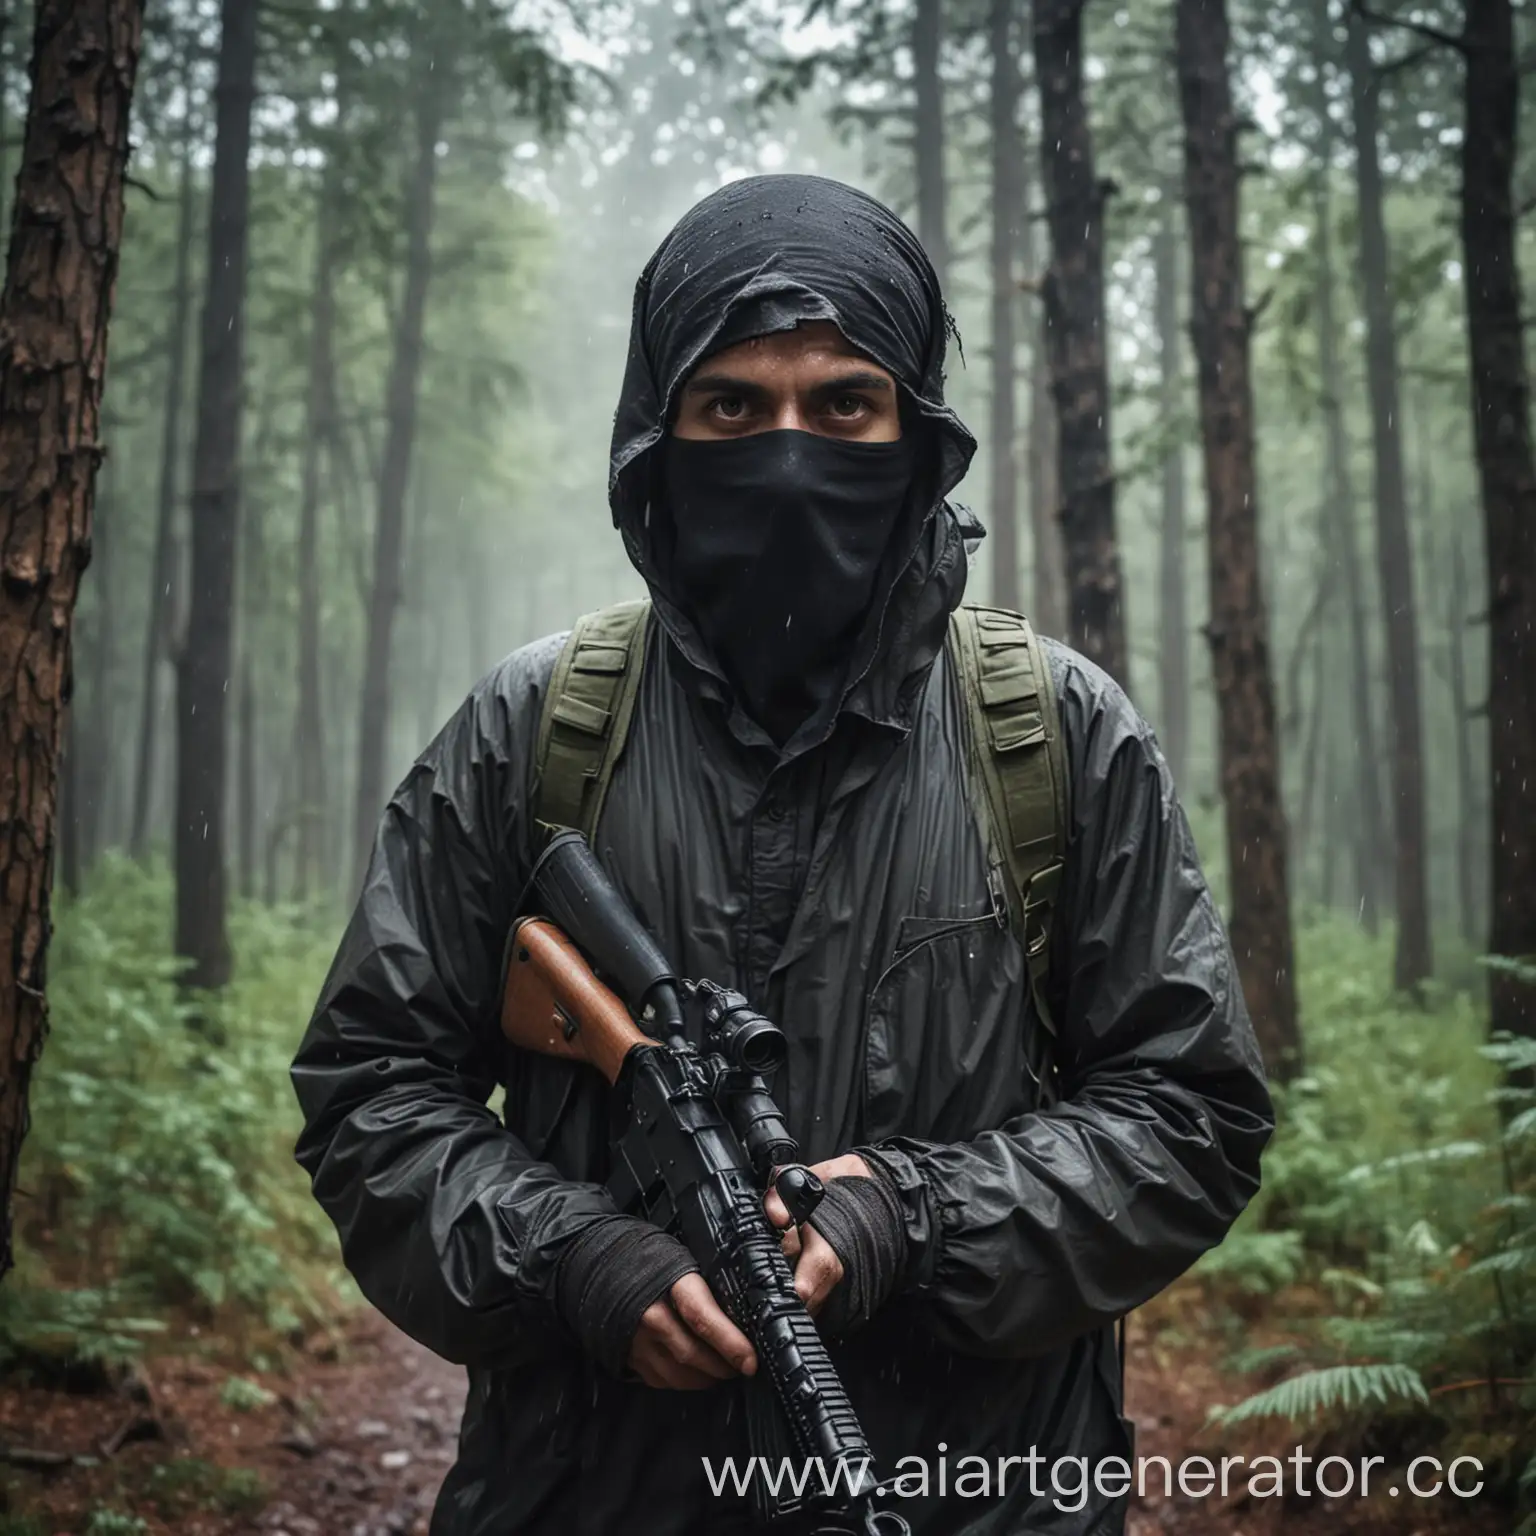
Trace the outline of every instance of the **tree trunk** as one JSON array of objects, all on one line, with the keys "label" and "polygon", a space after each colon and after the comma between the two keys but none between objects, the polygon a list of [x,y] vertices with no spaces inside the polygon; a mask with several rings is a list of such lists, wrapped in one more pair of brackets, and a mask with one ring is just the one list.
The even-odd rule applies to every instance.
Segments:
[{"label": "tree trunk", "polygon": [[0,639],[0,983],[0,1277],[12,1267],[12,1203],[18,1158],[27,1129],[29,1082],[47,1031],[45,990],[60,746],[71,684],[71,622],[82,572],[89,561],[94,480],[103,453],[98,428],[122,227],[131,99],[141,40],[142,5],[135,0],[37,0],[29,102],[0,312]]},{"label": "tree trunk", "polygon": [[251,646],[243,646],[240,662],[236,814],[240,895],[247,900],[255,899],[258,879],[258,839],[257,708],[254,672],[251,662]]},{"label": "tree trunk", "polygon": [[1116,539],[1103,271],[1103,210],[1106,193],[1095,172],[1091,134],[1082,85],[1082,0],[1035,0],[1033,36],[1036,77],[1041,103],[1042,163],[1051,251],[1043,289],[1059,444],[1058,460],[1069,605],[1069,638],[1075,646],[1124,685],[1129,683],[1119,550]]},{"label": "tree trunk", "polygon": [[193,459],[190,600],[185,641],[178,660],[178,732],[175,845],[177,953],[190,962],[183,980],[192,987],[222,987],[232,967],[226,924],[227,876],[225,855],[228,745],[227,700],[231,680],[243,385],[243,316],[247,267],[248,170],[257,40],[256,7],[247,0],[223,0],[217,88],[216,142],[209,210],[207,284],[202,318],[195,449]]},{"label": "tree trunk", "polygon": [[1399,989],[1416,989],[1431,973],[1433,961],[1427,895],[1424,780],[1416,602],[1400,432],[1399,371],[1383,207],[1384,196],[1378,154],[1378,101],[1364,20],[1351,14],[1348,23],[1347,57],[1354,125],[1360,236],[1360,273],[1367,332],[1367,368],[1372,424],[1378,569],[1385,623],[1393,752],[1389,758],[1393,796],[1396,941],[1394,980]]},{"label": "tree trunk", "polygon": [[306,897],[332,867],[327,851],[329,826],[326,811],[325,736],[320,661],[320,614],[319,521],[321,454],[335,438],[336,425],[333,412],[334,386],[335,281],[339,255],[335,212],[342,194],[338,151],[333,147],[328,158],[316,205],[316,246],[307,365],[306,407],[307,429],[303,450],[298,547],[298,666],[294,748],[297,767],[296,895]]},{"label": "tree trunk", "polygon": [[[1310,636],[1312,687],[1302,750],[1303,785],[1297,822],[1297,833],[1293,848],[1297,855],[1296,864],[1304,871],[1317,824],[1316,811],[1318,797],[1323,791],[1325,746],[1323,729],[1328,688],[1326,661],[1325,629]],[[1318,622],[1321,627],[1323,603],[1318,603]],[[1298,875],[1296,884],[1305,885],[1303,878]]]},{"label": "tree trunk", "polygon": [[1185,132],[1185,167],[1192,269],[1191,332],[1197,365],[1208,508],[1210,637],[1218,713],[1218,760],[1224,800],[1232,912],[1229,932],[1243,988],[1268,1069],[1283,1081],[1301,1069],[1301,1045],[1296,1006],[1285,821],[1280,791],[1278,746],[1259,555],[1250,357],[1250,316],[1245,307],[1240,231],[1237,126],[1227,71],[1229,32],[1224,0],[1176,0],[1178,84]]},{"label": "tree trunk", "polygon": [[[1533,461],[1513,186],[1517,137],[1519,77],[1510,0],[1466,0],[1466,97],[1460,217],[1472,384],[1474,437],[1484,518],[1489,600],[1491,819],[1491,950],[1495,955],[1536,959],[1536,465]],[[1536,1036],[1536,987],[1496,971],[1489,977],[1492,1029]]]},{"label": "tree trunk", "polygon": [[993,602],[1000,607],[1017,610],[1022,606],[1018,501],[1016,382],[1016,317],[1020,300],[1014,261],[1022,223],[1022,201],[1018,174],[1022,156],[1018,119],[1021,83],[1014,51],[1015,0],[990,0],[989,33],[992,62],[990,101],[991,115],[991,447],[992,453],[990,533],[993,545]]},{"label": "tree trunk", "polygon": [[[111,666],[117,650],[115,618],[116,583],[113,570],[117,540],[121,532],[121,502],[113,493],[115,463],[108,459],[99,474],[93,514],[92,563],[95,570],[95,609],[88,699],[82,711],[77,687],[71,707],[73,738],[79,745],[77,817],[78,851],[81,875],[88,874],[101,852],[106,836],[107,808],[114,755],[115,693]],[[101,420],[103,440],[110,441],[115,436],[116,422],[105,409]],[[88,719],[89,730],[77,728]]]},{"label": "tree trunk", "polygon": [[[172,288],[165,395],[163,403],[156,532],[142,666],[142,691],[129,847],[134,858],[143,858],[148,843],[160,715],[160,665],[171,653],[175,607],[173,589],[176,573],[176,521],[186,363],[191,311],[191,265],[195,213],[191,101],[186,107],[179,179],[175,265]],[[190,85],[190,70],[183,71],[184,88]]]},{"label": "tree trunk", "polygon": [[14,26],[11,0],[0,0],[0,229],[9,227],[6,215],[11,187],[11,178],[8,168],[8,140],[10,131],[6,112],[10,75],[10,39]]},{"label": "tree trunk", "polygon": [[1378,930],[1381,863],[1388,850],[1380,791],[1380,754],[1376,732],[1363,572],[1357,544],[1356,504],[1344,407],[1345,387],[1338,355],[1330,185],[1333,154],[1333,132],[1324,82],[1333,45],[1327,0],[1318,0],[1314,16],[1315,65],[1318,81],[1315,103],[1319,128],[1314,206],[1316,263],[1314,298],[1324,434],[1325,542],[1343,577],[1349,644],[1352,750],[1357,815],[1350,824],[1350,846],[1354,856],[1356,896],[1360,919],[1371,935]]},{"label": "tree trunk", "polygon": [[943,0],[916,0],[911,40],[914,72],[915,106],[914,137],[917,190],[917,233],[936,271],[942,291],[947,288],[949,260],[946,211],[945,134],[941,64],[943,37]]},{"label": "tree trunk", "polygon": [[1417,452],[1415,498],[1418,525],[1429,565],[1445,574],[1443,620],[1446,636],[1445,677],[1452,717],[1456,781],[1455,817],[1452,824],[1455,854],[1457,930],[1468,946],[1478,944],[1480,935],[1477,884],[1480,839],[1472,737],[1473,723],[1464,633],[1469,619],[1466,575],[1460,518],[1447,519],[1444,545],[1436,538],[1437,513],[1433,459],[1436,451],[1428,399],[1422,399],[1414,434]]},{"label": "tree trunk", "polygon": [[[252,662],[255,655],[268,656],[273,651],[262,630],[270,601],[265,540],[266,533],[264,496],[258,494],[255,476],[242,490],[240,511],[238,689],[234,775],[234,824],[240,895],[248,901],[256,899],[264,860],[260,851],[263,808],[260,739],[259,671]],[[252,461],[260,466],[273,461],[276,398],[268,392],[263,396],[252,438]]]},{"label": "tree trunk", "polygon": [[1160,733],[1163,749],[1176,784],[1184,785],[1187,770],[1191,695],[1186,567],[1187,507],[1183,433],[1181,425],[1183,390],[1178,296],[1179,248],[1171,197],[1154,238],[1155,305],[1160,347],[1160,413],[1165,442],[1161,482],[1162,522],[1160,541],[1159,619]]},{"label": "tree trunk", "polygon": [[[1029,329],[1029,417],[1026,436],[1026,476],[1028,488],[1032,549],[1031,617],[1040,633],[1062,638],[1066,636],[1065,570],[1059,502],[1059,480],[1056,469],[1059,446],[1049,376],[1046,316],[1043,303],[1036,304]],[[1021,135],[1019,160],[1020,256],[1029,287],[1039,289],[1041,267],[1035,219],[1031,209],[1030,163]]]},{"label": "tree trunk", "polygon": [[1448,681],[1454,717],[1458,791],[1457,856],[1460,933],[1469,946],[1481,945],[1480,909],[1476,876],[1481,829],[1472,753],[1472,712],[1466,655],[1465,628],[1469,621],[1465,561],[1458,524],[1452,523],[1449,536],[1448,639]]},{"label": "tree trunk", "polygon": [[447,61],[424,46],[419,59],[416,110],[416,157],[407,201],[408,239],[404,296],[397,319],[387,394],[387,433],[380,476],[358,746],[358,774],[353,846],[355,883],[361,885],[385,798],[384,781],[390,702],[391,636],[400,599],[401,561],[405,506],[414,442],[426,303],[431,271],[431,244],[437,165],[436,147],[443,123],[447,96]]}]

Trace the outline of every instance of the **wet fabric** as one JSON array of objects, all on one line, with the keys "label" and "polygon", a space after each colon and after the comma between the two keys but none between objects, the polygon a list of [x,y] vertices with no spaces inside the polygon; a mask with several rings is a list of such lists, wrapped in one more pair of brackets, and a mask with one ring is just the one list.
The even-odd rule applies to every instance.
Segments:
[{"label": "wet fabric", "polygon": [[831,1180],[808,1224],[825,1238],[843,1266],[843,1275],[819,1316],[819,1327],[832,1334],[844,1335],[867,1323],[895,1292],[906,1267],[908,1253],[907,1234],[901,1201],[885,1172],[874,1162],[870,1177],[844,1177]]},{"label": "wet fabric", "polygon": [[643,1313],[679,1280],[699,1268],[686,1247],[675,1238],[639,1218],[615,1217],[595,1223],[563,1254],[555,1280],[555,1300],[559,1312],[591,1358],[616,1377],[625,1371],[633,1341]]},{"label": "wet fabric", "polygon": [[666,439],[662,487],[673,540],[670,564],[678,600],[722,665],[750,717],[780,743],[827,704],[848,669],[855,641],[876,596],[876,583],[898,520],[907,509],[916,459],[913,438],[877,443],[849,442],[800,430],[776,430],[722,440]]},{"label": "wet fabric", "polygon": [[[965,704],[942,637],[966,578],[964,516],[941,500],[925,516],[883,610],[883,633],[819,740],[778,750],[744,718],[691,627],[663,613],[661,581],[628,739],[593,840],[599,859],[681,973],[732,985],[785,1029],[788,1057],[771,1086],[808,1161],[871,1146],[900,1200],[908,1254],[899,1288],[866,1325],[829,1345],[882,1468],[924,1456],[932,1481],[899,1504],[917,1536],[1095,1536],[1122,1528],[1124,1506],[1089,1487],[1080,1500],[1033,1496],[1023,1476],[967,1497],[955,1493],[956,1458],[1127,1456],[1112,1321],[1168,1284],[1222,1235],[1253,1194],[1273,1116],[1228,945],[1153,733],[1109,677],[1062,645],[1044,645],[1059,702],[1072,803],[1067,852],[1052,938],[1049,1004],[1059,1030],[1054,1083],[1034,1079],[1039,1022],[1018,940],[993,914],[985,833],[965,784]],[[616,1208],[607,1192],[609,1088],[593,1071],[510,1047],[497,1028],[503,945],[538,842],[530,808],[538,723],[561,638],[520,649],[481,682],[400,785],[383,816],[365,884],[293,1067],[306,1126],[297,1150],[363,1292],[398,1326],[470,1372],[464,1431],[434,1516],[433,1536],[714,1536],[747,1528],[746,1497],[712,1493],[701,1462],[748,1455],[740,1386],[666,1394],[610,1376],[587,1353],[555,1303],[561,1257]],[[665,383],[652,374],[621,407],[616,485],[642,422],[660,423]],[[658,572],[644,503],[616,495],[613,509],[642,573]],[[939,1443],[948,1446],[949,1491],[938,1492]],[[895,305],[907,277],[880,277]]]}]

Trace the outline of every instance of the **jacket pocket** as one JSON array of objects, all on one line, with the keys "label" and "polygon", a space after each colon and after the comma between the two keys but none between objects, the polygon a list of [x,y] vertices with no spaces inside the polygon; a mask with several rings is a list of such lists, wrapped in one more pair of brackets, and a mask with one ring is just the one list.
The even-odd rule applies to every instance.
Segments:
[{"label": "jacket pocket", "polygon": [[1030,1022],[1023,955],[1010,929],[989,913],[971,917],[906,917],[900,924],[892,953],[871,987],[865,1007],[864,1139],[881,1140],[899,1134],[943,1140],[966,1139],[1034,1106],[1037,1098],[1026,1046]]}]

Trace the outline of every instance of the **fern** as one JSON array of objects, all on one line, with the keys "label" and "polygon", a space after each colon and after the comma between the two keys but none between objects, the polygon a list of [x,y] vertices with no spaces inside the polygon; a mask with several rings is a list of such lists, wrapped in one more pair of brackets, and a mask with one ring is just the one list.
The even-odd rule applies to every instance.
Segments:
[{"label": "fern", "polygon": [[1500,1066],[1503,1071],[1512,1076],[1536,1070],[1536,1037],[1513,1036],[1502,1032],[1482,1048],[1483,1055]]},{"label": "fern", "polygon": [[1397,1363],[1335,1366],[1306,1372],[1258,1393],[1233,1406],[1215,1409],[1211,1418],[1222,1427],[1260,1419],[1278,1418],[1294,1424],[1310,1423],[1326,1415],[1406,1402],[1426,1404],[1430,1398],[1417,1371]]},{"label": "fern", "polygon": [[1489,955],[1481,958],[1481,964],[1488,969],[1513,978],[1529,985],[1536,986],[1536,956],[1517,957]]}]

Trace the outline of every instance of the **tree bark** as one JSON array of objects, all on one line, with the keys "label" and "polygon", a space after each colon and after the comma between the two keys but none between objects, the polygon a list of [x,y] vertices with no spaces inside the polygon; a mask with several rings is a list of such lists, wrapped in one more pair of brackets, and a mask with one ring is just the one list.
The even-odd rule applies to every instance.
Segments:
[{"label": "tree bark", "polygon": [[1375,475],[1376,548],[1385,627],[1393,751],[1390,760],[1393,807],[1396,933],[1394,980],[1399,989],[1415,989],[1431,974],[1433,961],[1428,907],[1419,647],[1413,564],[1400,431],[1399,370],[1383,207],[1384,197],[1378,153],[1378,100],[1364,20],[1350,15],[1346,48],[1354,126],[1358,199],[1361,283],[1367,333],[1366,353]]},{"label": "tree bark", "polygon": [[[1066,637],[1065,568],[1060,519],[1057,430],[1051,396],[1045,309],[1042,301],[1033,308],[1029,332],[1028,422],[1026,436],[1026,477],[1028,489],[1032,548],[1031,614],[1035,627],[1044,635]],[[1039,289],[1041,265],[1031,200],[1029,161],[1021,136],[1021,152],[1017,167],[1020,191],[1020,256],[1029,286]]]},{"label": "tree bark", "polygon": [[249,645],[245,645],[240,660],[238,738],[238,752],[236,766],[236,820],[240,895],[247,900],[255,898],[258,875],[258,840],[257,707],[255,683]]},{"label": "tree bark", "polygon": [[[1474,440],[1484,518],[1489,600],[1491,819],[1491,951],[1500,956],[1536,958],[1536,465],[1533,461],[1513,182],[1517,142],[1519,73],[1510,0],[1467,0],[1465,15],[1466,92],[1460,213],[1472,388]],[[1536,1036],[1536,988],[1497,971],[1489,979],[1492,1029]]]},{"label": "tree bark", "polygon": [[[93,510],[92,563],[95,570],[95,597],[88,699],[81,709],[78,685],[73,691],[71,734],[79,744],[77,817],[78,851],[81,876],[88,874],[104,847],[114,751],[115,695],[111,666],[117,651],[114,564],[121,527],[112,525],[120,516],[121,504],[113,494],[115,464],[107,459],[99,473]],[[114,438],[116,423],[104,409],[101,420],[103,440]],[[89,729],[78,728],[88,721]]]},{"label": "tree bark", "polygon": [[98,435],[110,320],[121,240],[131,100],[141,41],[142,4],[135,0],[37,0],[29,102],[0,312],[0,658],[0,1085],[0,1277],[12,1266],[12,1206],[17,1162],[29,1122],[27,1091],[47,1030],[45,987],[60,748],[71,685],[71,623],[81,576],[89,560],[94,482],[103,451]]},{"label": "tree bark", "polygon": [[1210,638],[1218,711],[1218,761],[1224,799],[1232,909],[1230,935],[1245,995],[1268,1069],[1283,1081],[1300,1070],[1302,1051],[1296,1006],[1285,821],[1280,791],[1279,756],[1259,551],[1250,355],[1251,318],[1245,306],[1239,212],[1237,125],[1227,70],[1229,31],[1224,0],[1176,0],[1177,80],[1185,132],[1185,168],[1192,272],[1191,333],[1197,364],[1208,510]]},{"label": "tree bark", "polygon": [[[1302,766],[1303,780],[1294,849],[1298,856],[1297,863],[1305,870],[1307,853],[1312,844],[1315,829],[1317,800],[1323,791],[1325,746],[1323,729],[1328,691],[1325,631],[1310,636],[1312,688],[1302,749]],[[1324,603],[1318,603],[1318,624],[1322,622]],[[1304,885],[1304,879],[1298,875],[1297,884]]]},{"label": "tree bark", "polygon": [[[167,349],[167,373],[163,406],[156,531],[142,664],[142,690],[129,847],[133,857],[142,859],[148,844],[160,716],[160,664],[171,655],[176,604],[173,590],[176,574],[176,516],[179,491],[178,474],[182,444],[181,424],[192,301],[191,265],[195,214],[191,102],[187,104],[181,152],[177,212],[176,251]],[[189,69],[183,71],[183,88],[190,86]]]},{"label": "tree bark", "polygon": [[1457,857],[1460,933],[1468,946],[1481,944],[1481,903],[1478,896],[1476,874],[1481,827],[1472,755],[1472,710],[1467,673],[1465,627],[1469,621],[1465,560],[1459,528],[1453,523],[1449,534],[1448,639],[1448,682],[1454,715],[1458,790]]},{"label": "tree bark", "polygon": [[342,192],[338,149],[332,146],[322,179],[315,212],[316,240],[307,367],[306,402],[307,429],[303,452],[297,561],[298,571],[297,704],[294,729],[297,786],[296,895],[306,897],[332,867],[327,851],[329,822],[326,811],[325,738],[320,649],[319,505],[322,453],[334,439],[336,427],[332,406],[334,398],[335,281],[338,262],[337,208]]},{"label": "tree bark", "polygon": [[1095,174],[1092,139],[1082,83],[1082,0],[1035,0],[1033,34],[1035,69],[1041,105],[1041,154],[1051,252],[1043,290],[1059,445],[1058,457],[1071,643],[1124,685],[1129,683],[1119,551],[1116,538],[1103,270],[1103,212],[1106,190]]},{"label": "tree bark", "polygon": [[416,95],[416,153],[407,202],[407,254],[404,294],[397,320],[387,395],[387,431],[379,482],[373,568],[359,730],[358,774],[353,846],[355,884],[361,885],[384,800],[384,777],[390,707],[391,635],[400,600],[401,562],[405,507],[414,444],[426,303],[431,273],[431,243],[437,167],[436,148],[443,124],[447,97],[448,61],[423,45],[419,56]]},{"label": "tree bark", "polygon": [[185,641],[178,659],[178,732],[175,845],[177,953],[189,962],[183,980],[195,988],[220,987],[230,979],[231,959],[226,927],[227,875],[225,856],[228,748],[228,695],[231,682],[241,427],[244,395],[243,326],[248,242],[249,160],[257,42],[256,7],[247,0],[223,0],[218,68],[215,153],[209,209],[207,284],[202,315],[196,433],[193,461],[190,599]]},{"label": "tree bark", "polygon": [[1445,573],[1443,622],[1446,635],[1445,677],[1452,715],[1456,779],[1454,831],[1458,932],[1469,947],[1479,941],[1478,869],[1480,818],[1475,808],[1478,798],[1474,769],[1473,722],[1464,634],[1469,620],[1466,572],[1460,519],[1447,519],[1443,545],[1436,537],[1436,501],[1433,459],[1436,452],[1428,400],[1423,401],[1417,415],[1415,500],[1418,525],[1431,566]]},{"label": "tree bark", "polygon": [[989,40],[992,56],[990,100],[991,124],[991,469],[992,588],[995,605],[1018,611],[1022,605],[1018,503],[1016,318],[1020,302],[1015,263],[1023,215],[1019,171],[1022,155],[1018,119],[1021,83],[1014,47],[1016,0],[989,0]]},{"label": "tree bark", "polygon": [[916,0],[911,39],[914,73],[915,103],[914,136],[919,238],[934,267],[942,291],[947,289],[949,266],[946,201],[945,136],[941,66],[944,15],[943,0]]},{"label": "tree bark", "polygon": [[1357,541],[1356,504],[1344,407],[1345,387],[1338,352],[1339,323],[1335,303],[1335,272],[1330,187],[1334,138],[1325,85],[1333,41],[1327,0],[1317,0],[1314,16],[1318,172],[1313,193],[1316,259],[1314,295],[1324,437],[1325,542],[1343,577],[1348,636],[1353,770],[1357,815],[1349,822],[1359,918],[1371,935],[1378,930],[1382,860],[1389,852],[1380,793],[1380,753],[1375,724],[1364,577]]},{"label": "tree bark", "polygon": [[1183,392],[1178,293],[1180,255],[1171,197],[1154,239],[1155,306],[1160,348],[1160,413],[1165,442],[1161,481],[1162,526],[1160,531],[1159,628],[1160,737],[1175,783],[1184,785],[1187,768],[1191,695],[1187,587],[1187,503],[1183,437],[1181,427]]},{"label": "tree bark", "polygon": [[8,166],[7,144],[9,131],[6,109],[8,98],[7,93],[10,75],[10,37],[15,24],[10,0],[0,0],[0,228],[8,227],[6,215],[11,187],[11,178]]}]

